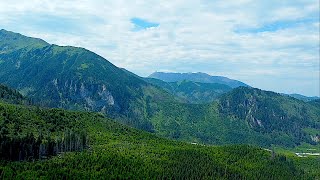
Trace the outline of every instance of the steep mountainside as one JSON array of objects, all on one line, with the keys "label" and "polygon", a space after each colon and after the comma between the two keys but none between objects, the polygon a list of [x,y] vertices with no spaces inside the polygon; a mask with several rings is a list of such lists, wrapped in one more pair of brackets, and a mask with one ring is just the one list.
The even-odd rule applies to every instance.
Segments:
[{"label": "steep mountainside", "polygon": [[[275,141],[283,141],[283,138],[288,138],[288,142],[293,142],[298,144],[303,139],[313,144],[317,143],[316,141],[312,142],[314,138],[311,133],[310,135],[303,130],[307,128],[320,132],[320,108],[311,105],[291,97],[285,97],[277,93],[259,90],[259,89],[241,87],[227,94],[223,95],[220,99],[220,112],[226,116],[231,118],[245,120],[251,128],[258,132],[271,134]],[[278,136],[281,134],[285,135],[287,136]]]},{"label": "steep mountainside", "polygon": [[83,48],[69,47],[64,47],[48,44],[41,40],[27,37],[8,31],[0,30],[0,62],[1,66],[0,77],[0,82],[11,86],[17,89],[23,94],[33,99],[33,101],[45,106],[79,110],[101,111],[114,117],[118,117],[126,123],[145,129],[152,130],[152,126],[148,123],[144,108],[146,107],[147,102],[160,101],[170,101],[174,99],[170,94],[157,87],[153,86],[138,78],[129,74],[118,68],[100,56]]},{"label": "steep mountainside", "polygon": [[228,86],[223,84],[211,83],[202,83],[190,81],[186,81],[186,80],[179,82],[165,82],[161,80],[152,78],[145,78],[144,80],[150,83],[160,87],[164,89],[174,95],[190,103],[210,103],[214,101],[216,99],[223,94],[232,90],[232,88]]},{"label": "steep mountainside", "polygon": [[164,136],[183,140],[191,142],[202,142],[216,144],[229,144],[240,143],[257,144],[262,146],[269,147],[273,144],[285,147],[294,147],[299,145],[303,142],[315,145],[319,143],[319,134],[313,132],[320,132],[320,108],[316,106],[301,101],[291,97],[285,97],[279,94],[252,88],[240,87],[224,95],[217,101],[211,104],[202,104],[196,105],[194,104],[182,105],[178,103],[172,103],[161,106],[151,120],[155,127],[156,132]]},{"label": "steep mountainside", "polygon": [[231,87],[234,88],[241,86],[249,87],[248,86],[248,85],[242,82],[236,80],[230,79],[226,77],[220,76],[211,76],[207,74],[203,73],[169,73],[159,72],[155,72],[148,77],[151,78],[159,79],[166,82],[177,82],[186,80],[189,81],[205,83],[214,83],[223,84]]},{"label": "steep mountainside", "polygon": [[19,93],[19,92],[4,85],[0,84],[0,101],[3,101],[8,103],[17,104],[29,104],[30,102],[30,100],[29,100]]},{"label": "steep mountainside", "polygon": [[[315,105],[278,94],[245,87],[236,88],[214,102],[206,104],[190,104],[177,101],[175,97],[158,86],[153,85],[133,74],[118,68],[103,58],[83,48],[65,47],[48,44],[38,39],[33,39],[11,32],[1,30],[0,53],[0,82],[15,88],[38,104],[51,107],[59,107],[65,109],[95,111],[114,117],[119,121],[141,129],[150,131],[162,136],[185,141],[202,143],[219,144],[247,143],[269,147],[274,144],[286,147],[292,147],[304,143],[314,144],[319,142],[316,133],[319,129],[320,108]],[[184,84],[170,85],[174,87],[179,85],[180,91],[190,93],[199,83],[182,82]]]},{"label": "steep mountainside", "polygon": [[[148,133],[122,125],[99,114],[80,112],[73,112],[57,109],[45,109],[0,103],[0,121],[1,127],[0,136],[1,140],[0,149],[0,179],[7,179],[127,179],[249,179],[294,179],[313,178],[305,173],[283,156],[275,155],[268,151],[246,145],[221,146],[223,147],[195,145],[163,139]],[[40,161],[33,161],[36,159],[43,159]],[[28,161],[16,161],[18,160],[30,160]]]}]

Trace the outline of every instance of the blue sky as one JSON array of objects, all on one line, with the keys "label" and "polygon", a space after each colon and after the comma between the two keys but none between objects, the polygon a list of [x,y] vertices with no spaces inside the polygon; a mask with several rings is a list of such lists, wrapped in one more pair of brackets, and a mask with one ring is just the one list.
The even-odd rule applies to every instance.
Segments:
[{"label": "blue sky", "polygon": [[135,17],[130,19],[132,24],[134,24],[134,26],[135,26],[133,30],[135,31],[139,31],[148,29],[149,28],[158,27],[159,25],[159,23],[156,23],[150,22],[146,20],[139,18]]},{"label": "blue sky", "polygon": [[0,29],[5,29],[21,33],[30,36],[42,38],[48,42],[61,45],[81,46],[97,53],[116,65],[127,69],[141,76],[146,76],[155,71],[184,72],[203,72],[213,75],[221,75],[240,80],[258,88],[286,93],[298,93],[311,96],[320,96],[319,67],[319,0],[270,0],[266,1],[246,0],[232,0],[228,1],[216,0],[173,0],[169,1],[145,0],[130,1],[126,0],[109,1],[101,0],[80,0],[76,2],[69,0],[16,0],[9,3],[4,0],[0,0]]}]

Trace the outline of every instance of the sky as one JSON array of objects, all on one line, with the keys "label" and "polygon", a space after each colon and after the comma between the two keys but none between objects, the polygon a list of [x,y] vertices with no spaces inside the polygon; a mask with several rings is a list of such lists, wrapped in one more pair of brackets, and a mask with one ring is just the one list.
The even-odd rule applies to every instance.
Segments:
[{"label": "sky", "polygon": [[155,71],[176,72],[203,72],[212,75],[224,76],[242,81],[254,87],[284,93],[298,93],[309,96],[320,96],[319,23],[319,0],[184,0],[80,0],[76,1],[70,0],[0,0],[0,28],[43,39],[52,44],[77,46],[86,48],[102,56],[117,66],[125,68],[141,76],[147,76]]}]

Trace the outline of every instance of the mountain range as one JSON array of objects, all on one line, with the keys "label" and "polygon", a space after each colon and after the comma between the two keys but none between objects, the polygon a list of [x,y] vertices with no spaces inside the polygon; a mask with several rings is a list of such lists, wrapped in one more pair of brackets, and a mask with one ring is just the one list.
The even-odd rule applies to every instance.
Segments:
[{"label": "mountain range", "polygon": [[316,96],[311,96],[313,97],[306,96],[299,94],[289,94],[289,96],[293,97],[300,100],[307,102],[315,100],[320,99],[320,97]]},{"label": "mountain range", "polygon": [[240,81],[235,80],[227,78],[228,77],[218,76],[211,76],[205,73],[197,72],[199,73],[169,73],[159,72],[155,72],[148,76],[150,78],[152,78],[159,79],[166,82],[177,82],[186,80],[189,81],[204,83],[212,83],[223,84],[231,87],[234,88],[242,86],[249,87],[248,85]]},{"label": "mountain range", "polygon": [[[2,68],[0,72],[0,82],[14,88],[32,100],[36,104],[47,107],[53,107],[74,110],[100,112],[122,123],[166,137],[191,142],[215,144],[227,144],[242,143],[255,144],[268,147],[274,144],[287,147],[293,147],[303,143],[316,144],[317,134],[311,133],[320,129],[320,109],[311,104],[302,102],[290,97],[285,97],[279,94],[252,88],[241,82],[221,77],[214,77],[200,73],[194,74],[175,74],[171,80],[182,80],[182,82],[168,82],[147,78],[142,78],[115,66],[101,56],[82,48],[52,45],[42,40],[28,37],[1,29],[0,34],[0,60]],[[195,95],[189,96],[190,92],[210,95],[199,98]],[[179,77],[197,77],[186,80]],[[201,99],[211,99],[203,104]],[[205,78],[200,82],[195,82],[199,78]],[[168,78],[169,74],[159,73]]]},{"label": "mountain range", "polygon": [[[277,156],[274,151],[253,147],[258,146],[265,148],[296,149],[303,147],[320,149],[320,104],[318,99],[305,102],[290,96],[251,87],[242,82],[219,76],[212,76],[202,73],[154,73],[147,78],[140,77],[129,71],[117,67],[104,58],[84,48],[53,45],[39,39],[0,29],[0,83],[5,84],[0,86],[0,130],[1,144],[0,157],[4,162],[0,160],[0,178],[6,178],[27,176],[65,178],[77,177],[96,178],[104,176],[109,178],[152,177],[172,179],[184,179],[188,177],[200,178],[241,179],[310,179],[309,175],[316,177],[319,170],[314,159],[303,161],[294,159],[294,163],[282,156]],[[45,161],[17,163],[11,161],[45,159],[49,159]],[[58,167],[68,166],[70,171]],[[215,145],[230,145],[219,147]],[[50,166],[50,171],[45,170]]]},{"label": "mountain range", "polygon": [[[175,73],[159,72],[155,72],[148,76],[149,77],[144,79],[151,84],[157,85],[175,95],[176,96],[186,99],[189,103],[206,103],[211,102],[221,95],[227,92],[231,89],[236,88],[241,86],[246,87],[250,87],[250,86],[240,81],[231,79],[221,76],[212,76],[205,73]],[[314,96],[310,97],[299,94],[287,94],[281,93],[285,96],[290,96],[295,98],[306,102],[318,99],[320,99],[320,97]]]}]

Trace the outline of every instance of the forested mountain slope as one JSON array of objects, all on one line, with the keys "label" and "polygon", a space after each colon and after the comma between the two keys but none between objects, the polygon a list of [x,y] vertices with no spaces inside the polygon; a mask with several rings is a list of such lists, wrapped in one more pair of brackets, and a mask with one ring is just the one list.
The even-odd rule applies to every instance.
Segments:
[{"label": "forested mountain slope", "polygon": [[4,85],[0,84],[0,101],[3,101],[8,103],[17,104],[29,104],[30,102],[30,100],[25,97],[19,93],[19,92]]},{"label": "forested mountain slope", "polygon": [[316,107],[320,108],[320,99],[316,99],[316,100],[309,101],[308,104],[310,104]]},{"label": "forested mountain slope", "polygon": [[[73,112],[57,109],[45,109],[0,103],[1,144],[0,155],[0,179],[36,179],[40,178],[49,179],[99,179],[103,178],[128,179],[143,179],[147,178],[168,179],[275,179],[304,179],[312,178],[294,165],[283,156],[274,155],[270,152],[262,149],[244,145],[222,146],[222,147],[195,145],[164,139],[151,134],[122,125],[99,114],[83,112]],[[39,158],[48,160],[31,161]],[[16,160],[31,160],[21,162]]]},{"label": "forested mountain slope", "polygon": [[152,78],[144,78],[144,80],[152,84],[160,87],[164,89],[174,95],[184,100],[189,103],[210,103],[217,99],[217,98],[223,94],[232,90],[233,89],[229,86],[223,84],[211,83],[202,83],[190,81],[186,81],[186,80],[178,82],[165,82],[161,80]]},{"label": "forested mountain slope", "polygon": [[247,88],[241,87],[224,95],[220,99],[220,113],[221,113],[230,118],[241,120],[245,120],[251,128],[258,132],[265,134],[267,133],[271,135],[274,141],[284,141],[287,137],[287,142],[293,142],[297,144],[302,141],[314,144],[318,141],[309,141],[315,138],[312,134],[307,133],[303,130],[307,128],[320,132],[320,108],[315,106],[309,105],[312,103],[306,103],[291,97],[286,97],[276,93],[253,88]]},{"label": "forested mountain slope", "polygon": [[178,103],[172,103],[161,106],[163,108],[158,110],[151,120],[155,127],[156,132],[166,137],[181,139],[191,142],[203,142],[211,144],[233,144],[238,143],[257,144],[261,146],[269,147],[273,145],[277,145],[285,147],[294,147],[300,145],[302,142],[315,145],[319,143],[319,137],[314,132],[320,131],[320,108],[291,97],[285,97],[277,93],[265,91],[253,88],[239,87],[224,95],[212,104],[195,104],[181,105]]},{"label": "forested mountain slope", "polygon": [[83,48],[69,47],[63,47],[46,43],[42,40],[30,38],[16,33],[0,30],[0,82],[8,85],[17,89],[23,94],[29,97],[34,101],[43,106],[64,108],[67,109],[97,111],[105,113],[113,117],[121,118],[121,121],[140,128],[152,131],[152,126],[147,120],[145,109],[147,103],[161,101],[170,101],[175,100],[170,94],[159,88],[147,83],[139,78],[129,74],[118,68],[100,56]]},{"label": "forested mountain slope", "polygon": [[[273,144],[288,147],[296,146],[302,143],[314,144],[318,142],[314,132],[319,130],[320,108],[314,105],[275,93],[260,90],[246,87],[240,87],[230,91],[214,102],[207,104],[189,104],[178,101],[176,97],[158,86],[153,85],[133,74],[118,68],[100,56],[83,48],[57,46],[48,44],[41,40],[27,37],[1,29],[0,34],[0,82],[15,88],[38,104],[44,106],[76,110],[96,111],[115,118],[119,121],[134,127],[153,132],[164,137],[187,141],[214,144],[226,144],[243,143],[259,145],[269,147]],[[188,92],[190,87],[195,88],[196,83],[186,83],[182,90]]]}]

